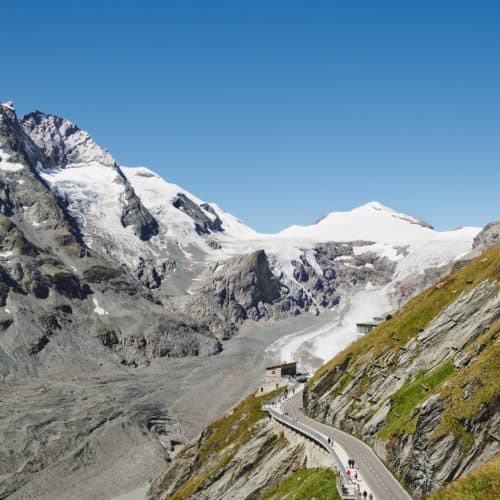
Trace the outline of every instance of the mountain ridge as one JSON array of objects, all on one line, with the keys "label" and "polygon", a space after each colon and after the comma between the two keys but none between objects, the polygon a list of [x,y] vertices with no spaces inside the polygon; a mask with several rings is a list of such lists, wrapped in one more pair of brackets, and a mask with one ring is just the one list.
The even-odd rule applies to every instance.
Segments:
[{"label": "mountain ridge", "polygon": [[[479,229],[443,234],[369,207],[373,216],[402,225],[419,238],[406,243],[404,234],[385,241],[372,231],[331,232],[321,237],[259,234],[214,203],[208,203],[147,169],[122,167],[86,133],[67,120],[39,113],[30,114],[21,122],[12,107],[0,105],[0,393],[5,405],[1,408],[0,437],[6,448],[0,451],[0,496],[35,489],[56,469],[61,486],[91,470],[96,471],[121,445],[109,451],[100,448],[98,436],[110,429],[126,443],[138,442],[145,457],[151,448],[165,450],[172,434],[179,440],[168,390],[153,380],[156,370],[167,378],[168,358],[203,356],[200,367],[211,364],[204,358],[220,353],[229,339],[244,325],[269,325],[303,315],[333,315],[332,330],[311,340],[297,338],[296,348],[278,351],[275,357],[294,356],[307,368],[313,369],[357,335],[349,323],[369,313],[374,315],[407,299],[438,278],[463,254],[469,252]],[[350,211],[347,218],[357,218],[358,227],[369,225],[363,214]],[[367,296],[376,307],[369,311],[359,307]],[[496,228],[480,237],[480,244],[488,244]],[[344,334],[337,335],[337,322],[346,317]],[[340,227],[346,218],[345,212],[335,224]],[[89,449],[84,458],[77,449]]]}]

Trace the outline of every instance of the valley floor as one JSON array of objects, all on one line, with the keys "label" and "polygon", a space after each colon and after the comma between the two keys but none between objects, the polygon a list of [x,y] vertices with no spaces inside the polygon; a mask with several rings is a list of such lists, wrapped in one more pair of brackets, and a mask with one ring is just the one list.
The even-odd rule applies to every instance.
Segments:
[{"label": "valley floor", "polygon": [[[8,497],[14,500],[33,498],[51,500],[71,498],[85,499],[109,499],[142,488],[165,468],[165,453],[157,437],[145,430],[150,419],[162,414],[170,437],[186,442],[192,439],[210,422],[221,416],[246,395],[254,390],[264,375],[265,366],[277,360],[279,353],[268,349],[278,339],[305,331],[322,330],[331,320],[328,314],[316,317],[308,313],[287,321],[263,324],[247,324],[240,332],[224,345],[224,351],[217,356],[176,359],[160,359],[147,368],[123,369],[121,376],[104,368],[98,373],[92,372],[87,376],[37,382],[31,386],[3,385],[0,389],[0,397],[2,401],[0,435],[12,435],[15,428],[20,436],[44,434],[40,446],[53,447],[52,464],[29,475],[29,482]],[[56,442],[67,443],[69,433],[74,435],[76,440],[69,449],[63,446],[57,447]],[[10,479],[3,477],[2,482]]]}]

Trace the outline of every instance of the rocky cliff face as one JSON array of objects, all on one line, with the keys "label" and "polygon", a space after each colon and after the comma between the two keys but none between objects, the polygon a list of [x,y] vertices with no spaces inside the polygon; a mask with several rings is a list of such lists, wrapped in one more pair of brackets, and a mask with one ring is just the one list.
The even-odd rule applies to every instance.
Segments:
[{"label": "rocky cliff face", "polygon": [[228,339],[245,320],[277,319],[286,317],[297,305],[297,299],[290,296],[288,288],[272,273],[266,254],[261,250],[245,256],[231,258],[221,263],[217,263],[209,267],[190,288],[190,294],[180,299],[181,309],[187,312],[194,317],[202,318],[220,338]]},{"label": "rocky cliff face", "polygon": [[474,255],[478,255],[482,252],[491,247],[496,246],[496,247],[500,246],[500,221],[494,221],[487,224],[479,234],[475,237],[473,241],[473,245]]},{"label": "rocky cliff face", "polygon": [[351,346],[322,368],[310,383],[304,397],[304,405],[312,416],[356,434],[373,445],[379,454],[418,498],[477,468],[500,453],[500,446],[494,432],[499,422],[498,404],[500,365],[499,366],[500,302],[499,288],[500,250],[493,248],[445,278],[406,305],[402,311]]},{"label": "rocky cliff face", "polygon": [[[329,242],[316,245],[311,251],[302,253],[299,260],[293,261],[295,280],[308,290],[315,305],[319,308],[331,308],[337,305],[346,298],[361,290],[365,289],[368,284],[373,287],[379,287],[388,284],[393,276],[396,265],[394,261],[370,251],[370,247],[374,242],[357,241],[353,242]],[[366,252],[354,254],[354,247],[366,248]]]},{"label": "rocky cliff face", "polygon": [[174,499],[188,498],[209,499],[253,499],[262,498],[291,474],[304,467],[331,466],[323,454],[293,433],[273,422],[260,410],[260,405],[270,396],[257,398],[249,396],[228,414],[207,427],[197,439],[179,452],[163,473],[153,483],[147,496],[148,500],[169,498]]}]

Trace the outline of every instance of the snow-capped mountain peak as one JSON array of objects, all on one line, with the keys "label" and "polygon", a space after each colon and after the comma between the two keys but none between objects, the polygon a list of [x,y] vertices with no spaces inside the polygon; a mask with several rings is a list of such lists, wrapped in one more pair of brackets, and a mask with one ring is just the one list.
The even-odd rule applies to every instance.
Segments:
[{"label": "snow-capped mountain peak", "polygon": [[370,202],[349,211],[337,212],[331,212],[310,226],[303,226],[293,225],[277,234],[282,238],[299,238],[318,242],[333,241],[346,241],[363,240],[396,243],[457,237],[459,239],[466,234],[471,237],[477,232],[478,228],[463,228],[457,231],[439,232],[434,230],[431,226],[412,216],[398,212],[378,202]]}]

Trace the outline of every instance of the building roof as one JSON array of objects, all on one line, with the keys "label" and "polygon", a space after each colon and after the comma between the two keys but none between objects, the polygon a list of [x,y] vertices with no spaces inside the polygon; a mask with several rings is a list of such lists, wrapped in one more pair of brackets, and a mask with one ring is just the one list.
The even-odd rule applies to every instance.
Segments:
[{"label": "building roof", "polygon": [[292,367],[297,365],[297,362],[291,362],[287,363],[284,363],[277,365],[266,367],[266,370],[281,368],[287,368]]}]

